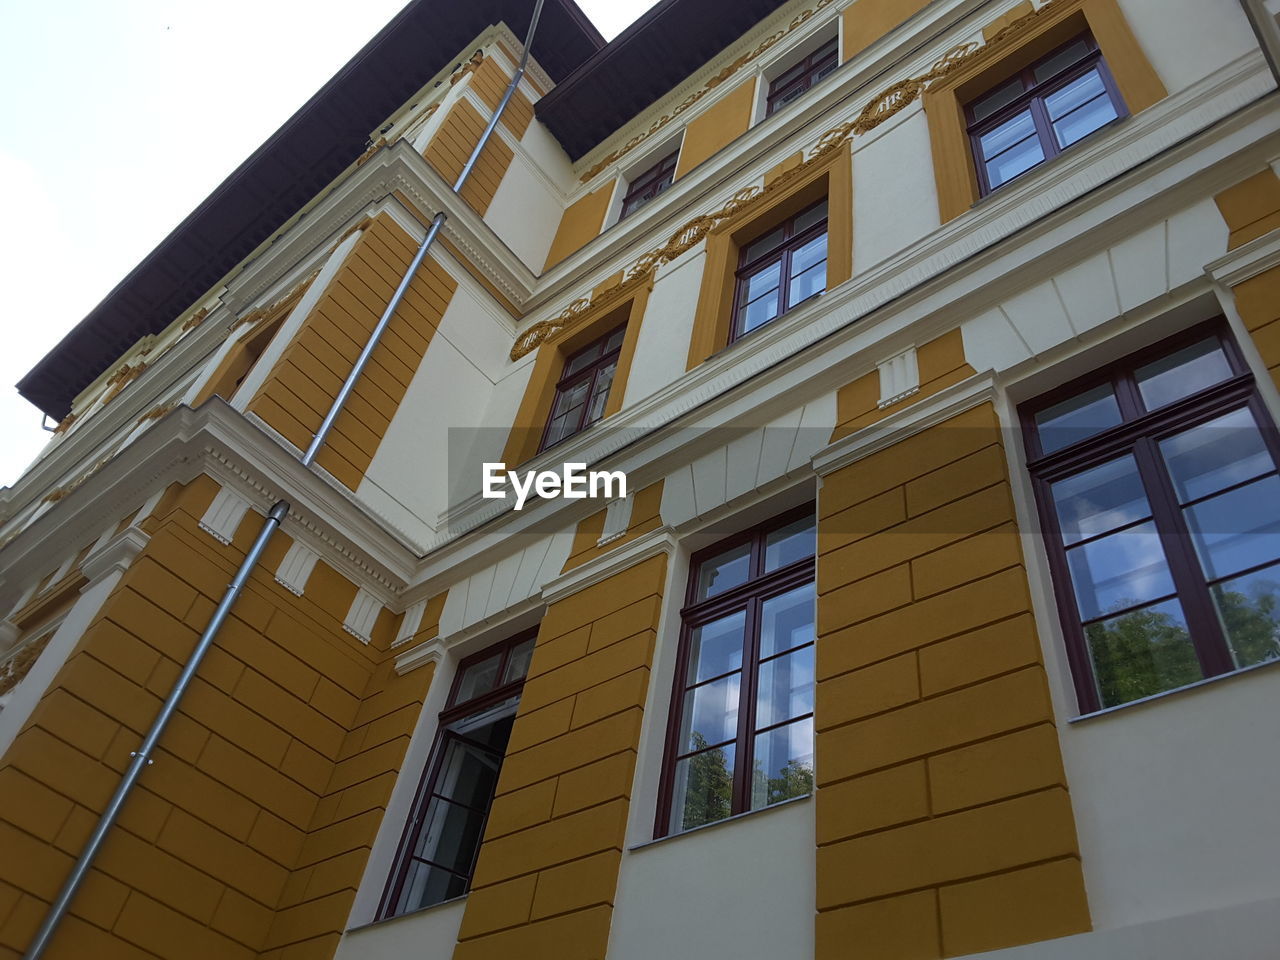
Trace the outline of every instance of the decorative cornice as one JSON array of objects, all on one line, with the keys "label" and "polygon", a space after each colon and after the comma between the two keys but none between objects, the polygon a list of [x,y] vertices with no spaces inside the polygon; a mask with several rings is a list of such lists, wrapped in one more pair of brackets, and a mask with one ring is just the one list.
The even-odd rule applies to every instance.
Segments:
[{"label": "decorative cornice", "polygon": [[398,675],[404,675],[412,670],[430,663],[441,663],[444,657],[446,646],[442,638],[437,635],[413,647],[395,658],[395,670]]},{"label": "decorative cornice", "polygon": [[1267,270],[1280,266],[1280,231],[1273,230],[1230,251],[1224,256],[1206,265],[1205,272],[1211,279],[1228,287],[1234,287]]},{"label": "decorative cornice", "polygon": [[90,589],[110,574],[127,570],[135,558],[148,544],[150,536],[137,527],[131,526],[121,531],[96,550],[89,554],[81,564],[81,571],[89,579],[82,591]]},{"label": "decorative cornice", "polygon": [[678,541],[671,527],[662,526],[587,561],[544,585],[541,592],[541,599],[548,605],[605,580],[651,557],[661,554],[672,556],[677,549]]}]

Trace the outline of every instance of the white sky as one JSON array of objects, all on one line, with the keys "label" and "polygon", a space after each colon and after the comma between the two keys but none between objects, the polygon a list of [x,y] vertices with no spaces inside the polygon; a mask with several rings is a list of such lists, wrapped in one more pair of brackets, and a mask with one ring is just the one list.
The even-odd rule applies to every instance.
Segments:
[{"label": "white sky", "polygon": [[[407,0],[223,0],[215,5],[178,0],[68,0],[57,4],[0,0],[0,211],[6,228],[0,232],[0,320],[6,337],[0,356],[0,485],[12,485],[49,436],[40,429],[41,413],[18,395],[13,385],[174,227],[397,12]],[[577,0],[609,40],[650,6],[649,0]]]}]

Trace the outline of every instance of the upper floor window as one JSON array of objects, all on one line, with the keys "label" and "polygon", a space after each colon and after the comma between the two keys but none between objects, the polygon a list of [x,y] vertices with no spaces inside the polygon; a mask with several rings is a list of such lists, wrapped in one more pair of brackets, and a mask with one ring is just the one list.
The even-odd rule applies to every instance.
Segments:
[{"label": "upper floor window", "polygon": [[550,415],[539,450],[543,450],[566,438],[583,430],[600,420],[603,414],[617,367],[626,329],[624,324],[568,357],[557,385]]},{"label": "upper floor window", "polygon": [[1280,657],[1280,440],[1233,342],[1220,327],[1203,327],[1024,406],[1022,416],[1036,493],[1080,706],[1084,712],[1121,704]]},{"label": "upper floor window", "polygon": [[825,199],[802,211],[742,248],[736,278],[735,308],[731,339],[735,339],[774,319],[801,302],[824,291],[826,287],[828,205]]},{"label": "upper floor window", "polygon": [[838,64],[837,38],[833,38],[774,79],[770,84],[767,96],[766,116],[771,115],[784,105],[796,99],[835,69]]},{"label": "upper floor window", "polygon": [[385,919],[461,896],[469,887],[525,678],[532,656],[536,636],[526,633],[496,645],[460,663],[446,707],[440,714],[437,736],[404,833],[378,916]]},{"label": "upper floor window", "polygon": [[1027,67],[1012,78],[966,105],[966,118],[982,196],[1056,155],[1090,134],[1127,113],[1124,104],[1093,36],[1084,34]]},{"label": "upper floor window", "polygon": [[813,511],[811,506],[694,555],[682,628],[656,833],[660,835],[685,830],[812,792],[815,610],[814,559],[816,540]]},{"label": "upper floor window", "polygon": [[649,203],[668,188],[673,182],[679,151],[676,150],[639,175],[631,181],[623,201],[620,217],[622,219]]}]

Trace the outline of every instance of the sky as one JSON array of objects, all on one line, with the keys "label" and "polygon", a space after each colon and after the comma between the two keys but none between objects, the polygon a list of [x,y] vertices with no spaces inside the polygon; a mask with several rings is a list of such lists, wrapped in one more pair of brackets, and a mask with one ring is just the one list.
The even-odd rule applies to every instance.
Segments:
[{"label": "sky", "polygon": [[[40,411],[18,395],[13,385],[33,366],[246,157],[269,136],[404,5],[405,0],[226,0],[213,5],[180,0],[67,0],[56,4],[0,0],[0,211],[0,327],[6,334],[0,357],[0,486],[13,484],[47,440]],[[604,36],[609,40],[649,7],[649,0],[577,0]]]}]

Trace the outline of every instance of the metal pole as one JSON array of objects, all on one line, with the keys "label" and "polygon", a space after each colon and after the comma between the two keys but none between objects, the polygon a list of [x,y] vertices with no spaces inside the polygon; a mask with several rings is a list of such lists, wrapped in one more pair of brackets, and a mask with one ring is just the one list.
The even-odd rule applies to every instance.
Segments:
[{"label": "metal pole", "polygon": [[[400,304],[420,266],[448,216],[442,209],[434,216],[429,229],[414,257],[337,394],[301,460],[304,466],[310,466],[317,456],[343,407]],[[530,48],[544,1],[536,0],[521,56],[514,74],[487,125],[452,188],[454,193],[458,195],[468,179],[515,92],[526,68]]]},{"label": "metal pole", "polygon": [[238,597],[271,537],[289,511],[289,504],[282,500],[272,507],[261,530],[199,640],[185,667],[159,713],[142,745],[132,755],[133,759],[40,928],[24,956],[24,960],[39,960],[97,854],[105,838],[144,767],[151,763],[150,756],[230,610]]}]

